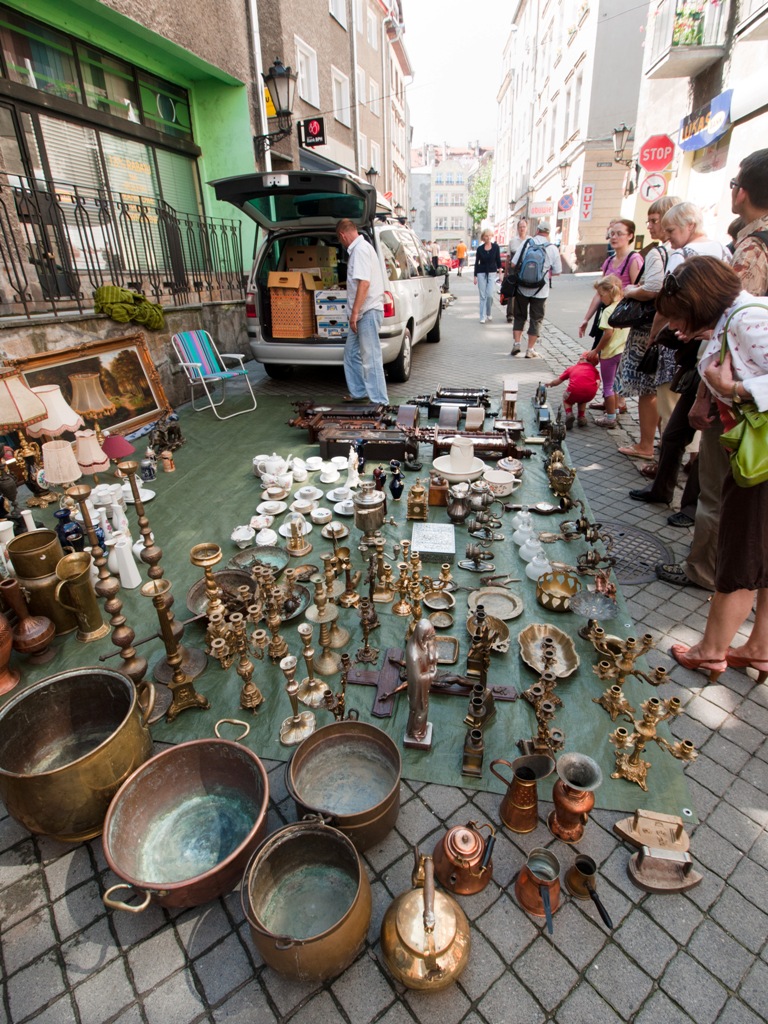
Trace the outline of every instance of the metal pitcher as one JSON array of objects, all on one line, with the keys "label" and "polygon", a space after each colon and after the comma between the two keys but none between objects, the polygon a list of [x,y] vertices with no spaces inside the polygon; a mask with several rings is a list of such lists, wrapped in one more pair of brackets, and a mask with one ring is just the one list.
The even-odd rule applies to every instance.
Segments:
[{"label": "metal pitcher", "polygon": [[[519,834],[529,833],[538,826],[538,802],[537,781],[550,775],[555,768],[555,760],[547,755],[527,755],[510,762],[504,759],[495,759],[490,766],[492,773],[509,787],[502,800],[499,813],[501,820],[508,829]],[[505,765],[513,771],[513,779],[509,781],[495,769],[494,765]]]},{"label": "metal pitcher", "polygon": [[59,581],[56,585],[54,595],[57,602],[74,613],[76,618],[78,627],[76,636],[77,640],[87,643],[100,639],[109,632],[109,625],[103,621],[93,586],[90,572],[91,556],[86,552],[75,552],[65,556],[56,564],[56,575]]}]

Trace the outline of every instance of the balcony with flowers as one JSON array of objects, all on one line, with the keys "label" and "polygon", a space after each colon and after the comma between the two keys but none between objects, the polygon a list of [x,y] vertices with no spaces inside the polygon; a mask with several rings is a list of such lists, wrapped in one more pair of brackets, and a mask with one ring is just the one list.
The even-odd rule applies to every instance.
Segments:
[{"label": "balcony with flowers", "polygon": [[645,73],[648,78],[688,78],[696,76],[707,67],[725,55],[726,34],[730,0],[658,0],[649,20]]}]

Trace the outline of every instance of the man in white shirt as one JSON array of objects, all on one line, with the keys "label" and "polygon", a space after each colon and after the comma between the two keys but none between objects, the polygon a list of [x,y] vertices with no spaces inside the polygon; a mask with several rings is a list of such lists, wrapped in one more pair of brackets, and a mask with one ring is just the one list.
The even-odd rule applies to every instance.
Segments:
[{"label": "man in white shirt", "polygon": [[347,336],[344,353],[344,370],[349,393],[345,401],[389,404],[384,373],[379,333],[384,313],[384,279],[378,255],[368,241],[360,235],[354,222],[349,219],[341,219],[336,226],[337,237],[348,251],[347,284],[347,305],[350,331]]},{"label": "man in white shirt", "polygon": [[[535,346],[544,316],[546,299],[549,293],[551,276],[557,276],[563,271],[559,250],[550,240],[550,226],[548,222],[543,221],[538,224],[537,233],[531,240],[532,245],[545,246],[544,255],[543,280],[539,287],[533,288],[518,284],[513,303],[513,347],[510,355],[519,355],[524,324],[528,318],[528,333],[526,358],[534,358],[538,356]],[[527,242],[518,250],[511,262],[520,269],[528,246]]]}]

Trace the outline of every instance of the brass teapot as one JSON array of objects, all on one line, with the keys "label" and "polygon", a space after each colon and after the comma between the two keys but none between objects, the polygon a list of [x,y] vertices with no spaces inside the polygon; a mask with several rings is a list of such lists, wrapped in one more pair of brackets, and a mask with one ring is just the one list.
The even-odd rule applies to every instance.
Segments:
[{"label": "brass teapot", "polygon": [[457,979],[467,964],[470,950],[470,929],[468,920],[456,901],[446,894],[435,890],[433,858],[422,854],[415,848],[415,862],[412,878],[413,888],[397,897],[386,911],[381,928],[381,946],[386,965],[396,980],[412,990],[438,991],[448,987]]}]

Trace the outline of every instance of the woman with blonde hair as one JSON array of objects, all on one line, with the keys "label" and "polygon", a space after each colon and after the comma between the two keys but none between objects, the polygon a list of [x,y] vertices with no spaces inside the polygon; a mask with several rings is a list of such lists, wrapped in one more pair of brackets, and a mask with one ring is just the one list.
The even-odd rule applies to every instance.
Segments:
[{"label": "woman with blonde hair", "polygon": [[478,287],[480,310],[480,324],[492,319],[495,284],[500,274],[502,264],[499,245],[492,238],[492,231],[486,228],[481,235],[481,244],[476,251],[474,271],[474,284]]}]

